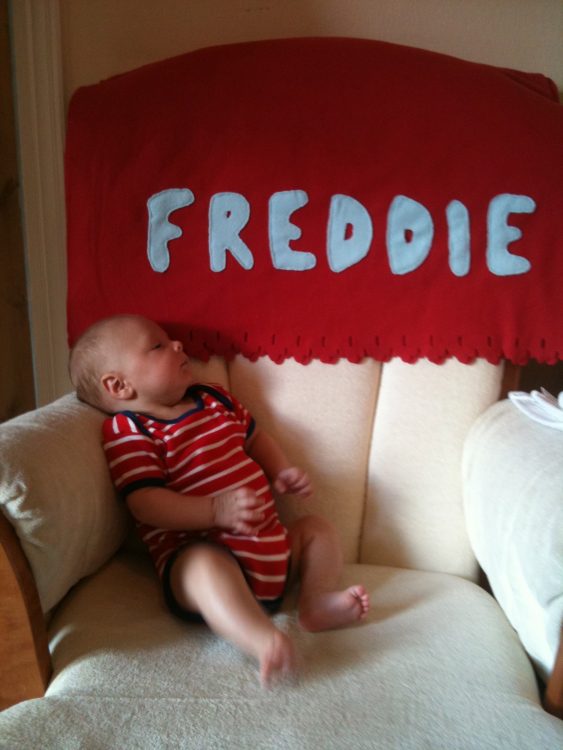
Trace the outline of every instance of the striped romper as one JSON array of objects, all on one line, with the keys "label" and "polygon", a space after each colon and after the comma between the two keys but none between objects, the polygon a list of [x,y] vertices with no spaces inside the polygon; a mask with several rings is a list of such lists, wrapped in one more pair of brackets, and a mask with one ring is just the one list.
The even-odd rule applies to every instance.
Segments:
[{"label": "striped romper", "polygon": [[197,502],[197,498],[213,496],[242,487],[250,488],[262,499],[265,517],[252,535],[233,534],[218,528],[201,531],[179,531],[156,528],[137,522],[138,533],[148,548],[158,573],[161,577],[167,562],[178,549],[196,539],[204,539],[227,547],[237,559],[252,591],[258,600],[266,602],[279,599],[285,587],[290,549],[287,531],[278,518],[268,480],[259,465],[246,454],[245,445],[255,426],[253,418],[237,400],[220,386],[194,385],[186,393],[196,404],[176,420],[155,419],[149,415],[124,411],[106,419],[103,426],[104,448],[112,479],[118,491],[123,495],[144,487],[163,486],[187,496],[186,502]]}]

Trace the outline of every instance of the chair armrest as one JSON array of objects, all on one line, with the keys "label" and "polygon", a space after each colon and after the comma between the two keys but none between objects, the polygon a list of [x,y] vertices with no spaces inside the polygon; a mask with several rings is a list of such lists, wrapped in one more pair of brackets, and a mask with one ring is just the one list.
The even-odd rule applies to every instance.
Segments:
[{"label": "chair armrest", "polygon": [[5,517],[0,512],[0,588],[2,595],[0,602],[0,711],[20,701],[42,696],[50,679],[52,670],[44,618],[31,569],[13,529]]},{"label": "chair armrest", "polygon": [[[556,661],[560,640],[563,609],[563,432],[534,422],[505,400],[494,405],[483,414],[471,430],[464,448],[464,503],[469,537],[476,556],[489,581],[492,591],[521,640],[543,682],[547,684],[559,674],[561,667]],[[548,695],[556,700],[557,687],[549,684]]]},{"label": "chair armrest", "polygon": [[545,696],[544,700],[546,709],[551,713],[559,718],[563,719],[563,629],[562,627],[558,652],[554,668],[546,688]]}]

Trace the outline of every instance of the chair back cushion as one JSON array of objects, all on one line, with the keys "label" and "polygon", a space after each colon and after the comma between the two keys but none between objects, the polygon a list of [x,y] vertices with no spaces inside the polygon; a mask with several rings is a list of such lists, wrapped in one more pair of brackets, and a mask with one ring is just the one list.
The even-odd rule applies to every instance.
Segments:
[{"label": "chair back cushion", "polygon": [[462,505],[461,461],[464,440],[476,417],[498,398],[503,370],[480,359],[468,366],[453,359],[439,366],[422,359],[413,366],[396,359],[383,365],[370,359],[356,365],[342,360],[334,366],[313,362],[305,366],[289,360],[278,366],[265,357],[253,363],[239,356],[228,365],[230,387],[247,405],[261,425],[279,439],[291,460],[306,466],[317,489],[312,501],[281,500],[281,515],[287,520],[311,511],[328,516],[339,529],[347,562],[363,562],[452,573],[475,579],[478,569],[468,539]]},{"label": "chair back cushion", "polygon": [[0,425],[0,504],[2,511],[15,529],[33,571],[44,613],[54,607],[78,580],[96,571],[122,544],[128,527],[127,516],[113,489],[100,441],[103,414],[78,402],[74,395],[68,395],[40,409],[23,415]]}]

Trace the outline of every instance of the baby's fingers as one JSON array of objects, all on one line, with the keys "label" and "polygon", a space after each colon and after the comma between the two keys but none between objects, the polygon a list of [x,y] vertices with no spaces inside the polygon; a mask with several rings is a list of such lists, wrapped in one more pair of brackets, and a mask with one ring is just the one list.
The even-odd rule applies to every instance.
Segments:
[{"label": "baby's fingers", "polygon": [[274,483],[274,489],[282,494],[291,491],[299,476],[299,471],[295,468],[288,468],[280,471]]},{"label": "baby's fingers", "polygon": [[275,490],[281,494],[290,493],[306,497],[312,493],[312,486],[307,473],[296,467],[294,467],[281,471],[274,485]]},{"label": "baby's fingers", "polygon": [[262,502],[254,496],[253,498],[246,498],[241,500],[236,509],[234,526],[239,533],[251,533],[255,526],[264,520],[264,514]]},{"label": "baby's fingers", "polygon": [[236,507],[242,510],[250,510],[258,508],[262,506],[263,502],[253,491],[245,489],[238,491],[236,498]]},{"label": "baby's fingers", "polygon": [[306,473],[303,473],[297,476],[296,476],[290,486],[293,491],[300,491],[306,489],[311,489],[311,484],[310,479]]},{"label": "baby's fingers", "polygon": [[264,512],[260,509],[251,509],[239,512],[239,520],[244,521],[252,522],[256,522],[264,520]]},{"label": "baby's fingers", "polygon": [[253,512],[244,514],[244,517],[240,515],[234,525],[234,530],[240,533],[247,534],[251,534],[259,523],[264,520],[264,514],[258,510]]},{"label": "baby's fingers", "polygon": [[293,493],[302,497],[307,497],[311,496],[312,492],[312,487],[311,482],[307,481],[292,489]]}]

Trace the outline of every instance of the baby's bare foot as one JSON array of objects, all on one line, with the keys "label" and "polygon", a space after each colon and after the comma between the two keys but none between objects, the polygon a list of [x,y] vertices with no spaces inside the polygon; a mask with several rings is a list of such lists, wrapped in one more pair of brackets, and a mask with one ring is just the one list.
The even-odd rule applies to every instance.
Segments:
[{"label": "baby's bare foot", "polygon": [[300,602],[299,622],[304,629],[312,632],[345,627],[364,619],[369,609],[369,597],[363,585],[354,585],[344,590],[314,595]]},{"label": "baby's bare foot", "polygon": [[274,628],[271,638],[266,641],[259,657],[260,669],[260,679],[263,687],[268,687],[278,678],[286,678],[294,673],[296,662],[293,644],[287,635]]}]

